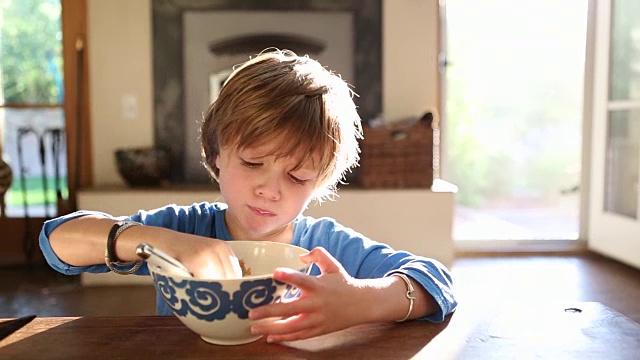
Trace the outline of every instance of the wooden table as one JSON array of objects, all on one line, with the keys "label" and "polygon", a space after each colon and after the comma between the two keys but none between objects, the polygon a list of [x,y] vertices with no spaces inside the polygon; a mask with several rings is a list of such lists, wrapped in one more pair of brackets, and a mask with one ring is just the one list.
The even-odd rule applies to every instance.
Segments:
[{"label": "wooden table", "polygon": [[[0,342],[0,359],[249,359],[253,358],[308,359],[487,359],[640,359],[640,325],[599,303],[580,303],[567,306],[550,306],[537,309],[520,309],[515,306],[492,314],[466,310],[462,307],[441,325],[422,322],[364,325],[312,339],[284,344],[268,344],[263,340],[241,346],[217,346],[205,342],[179,322],[175,317],[146,316],[134,317],[74,317],[38,318]],[[569,307],[581,310],[566,311]]]}]

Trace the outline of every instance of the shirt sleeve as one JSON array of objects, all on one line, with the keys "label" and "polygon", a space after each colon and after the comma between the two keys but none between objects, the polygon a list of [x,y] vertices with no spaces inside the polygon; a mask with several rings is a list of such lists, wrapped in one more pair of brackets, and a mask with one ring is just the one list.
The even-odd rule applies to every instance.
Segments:
[{"label": "shirt sleeve", "polygon": [[[441,310],[420,319],[434,322],[440,322],[458,306],[453,291],[453,279],[447,268],[441,263],[434,259],[415,255],[405,251],[396,251],[386,244],[378,243],[351,229],[338,224],[335,220],[327,218],[312,220],[309,217],[300,238],[300,246],[310,249],[321,246],[331,253],[343,266],[348,273],[355,278],[366,279],[378,278],[389,276],[394,273],[402,273],[412,278],[422,286],[438,303]],[[317,267],[314,270],[317,275],[319,271]]]},{"label": "shirt sleeve", "polygon": [[[126,219],[139,222],[144,225],[161,227],[187,233],[210,237],[215,235],[214,225],[215,213],[215,207],[207,202],[188,206],[171,205],[148,211],[141,210],[137,214],[126,217],[115,217],[98,211],[79,211],[50,220],[45,222],[39,236],[39,245],[48,264],[57,271],[69,275],[76,275],[84,272],[97,273],[102,273],[110,271],[106,264],[99,264],[88,266],[72,266],[60,260],[51,247],[49,237],[53,230],[65,222],[82,216],[95,215],[118,220]],[[139,275],[149,275],[147,265],[143,264],[135,273]],[[125,270],[130,267],[118,267]]]},{"label": "shirt sleeve", "polygon": [[[57,227],[66,222],[83,216],[94,215],[101,216],[107,218],[115,218],[107,214],[95,211],[88,211],[82,210],[53,219],[49,220],[44,223],[39,236],[39,245],[46,261],[53,269],[67,275],[76,275],[85,272],[100,273],[109,271],[108,267],[104,265],[83,266],[79,267],[70,265],[60,260],[51,247],[49,236]],[[106,238],[105,240],[105,247],[106,245]]]}]

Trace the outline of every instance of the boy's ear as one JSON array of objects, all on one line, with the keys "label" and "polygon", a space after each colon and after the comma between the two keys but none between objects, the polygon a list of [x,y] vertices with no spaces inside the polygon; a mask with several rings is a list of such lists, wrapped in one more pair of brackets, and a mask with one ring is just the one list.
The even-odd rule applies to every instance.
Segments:
[{"label": "boy's ear", "polygon": [[221,169],[220,168],[219,164],[220,154],[217,154],[215,158],[215,166],[217,169]]}]

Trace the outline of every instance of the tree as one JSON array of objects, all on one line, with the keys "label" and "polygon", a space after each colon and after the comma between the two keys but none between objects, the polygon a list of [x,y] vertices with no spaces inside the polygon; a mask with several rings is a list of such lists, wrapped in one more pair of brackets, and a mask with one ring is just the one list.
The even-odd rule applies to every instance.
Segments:
[{"label": "tree", "polygon": [[0,9],[3,13],[0,35],[2,39],[1,62],[3,76],[2,83],[5,103],[34,104],[58,104],[62,102],[62,78],[61,38],[62,34],[60,23],[61,5],[59,0],[0,0]]}]

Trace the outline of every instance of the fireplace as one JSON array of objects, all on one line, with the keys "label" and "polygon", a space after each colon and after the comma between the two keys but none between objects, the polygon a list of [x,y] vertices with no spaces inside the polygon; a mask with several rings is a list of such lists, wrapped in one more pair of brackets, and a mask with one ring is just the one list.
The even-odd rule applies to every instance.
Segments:
[{"label": "fireplace", "polygon": [[267,47],[287,47],[300,55],[308,54],[339,74],[354,87],[359,96],[354,99],[362,120],[371,119],[381,112],[381,0],[321,1],[306,0],[254,1],[192,0],[153,0],[154,125],[156,146],[168,149],[173,159],[171,180],[176,183],[209,183],[211,180],[201,164],[199,148],[199,126],[204,112],[216,96],[221,84],[234,66]]}]

